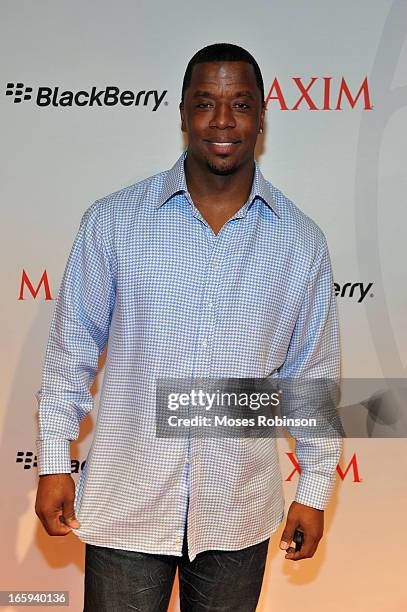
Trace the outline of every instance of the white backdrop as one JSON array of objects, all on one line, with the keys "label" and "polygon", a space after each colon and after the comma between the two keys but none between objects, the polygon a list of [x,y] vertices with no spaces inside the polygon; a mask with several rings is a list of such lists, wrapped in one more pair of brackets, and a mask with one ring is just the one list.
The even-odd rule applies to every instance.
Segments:
[{"label": "white backdrop", "polygon": [[[183,75],[189,58],[201,47],[214,42],[233,42],[247,48],[259,61],[267,93],[276,77],[289,109],[293,108],[301,94],[294,77],[307,86],[313,76],[318,78],[308,91],[317,110],[303,99],[298,110],[283,110],[278,99],[269,100],[265,135],[257,151],[263,174],[319,224],[327,236],[336,281],[344,295],[338,295],[343,355],[343,377],[351,378],[406,377],[407,349],[407,295],[405,278],[407,210],[406,138],[407,124],[407,2],[400,0],[325,1],[321,0],[190,2],[118,1],[3,0],[0,10],[1,137],[0,148],[3,267],[0,434],[3,481],[1,521],[5,546],[0,574],[0,590],[70,590],[71,610],[82,610],[84,545],[72,534],[64,538],[48,537],[34,514],[37,475],[35,467],[36,399],[54,301],[47,298],[43,283],[35,297],[26,284],[19,300],[23,269],[36,289],[45,270],[52,298],[56,298],[66,260],[83,211],[98,198],[173,165],[183,148],[178,109]],[[340,466],[343,472],[356,452],[355,459],[343,480],[339,477],[332,504],[326,514],[326,531],[315,558],[294,565],[278,549],[280,530],[271,541],[259,610],[341,611],[351,606],[358,611],[402,612],[407,606],[403,544],[407,468],[405,439],[348,439]],[[40,87],[76,92],[110,87],[137,92],[167,92],[155,112],[152,94],[138,105],[38,106],[36,99]],[[72,456],[84,460],[92,437],[102,372],[94,388],[96,408],[82,425],[80,441],[73,445]],[[353,106],[343,94],[341,110],[334,110],[343,78],[354,99],[366,76],[372,109],[365,110],[363,91]],[[294,466],[287,453],[294,449],[289,441],[279,443],[283,478],[288,478]],[[373,284],[363,301],[345,283]],[[298,473],[285,483],[287,506],[294,496]],[[330,77],[331,110],[324,110],[324,85]],[[170,612],[179,610],[175,585]]]}]

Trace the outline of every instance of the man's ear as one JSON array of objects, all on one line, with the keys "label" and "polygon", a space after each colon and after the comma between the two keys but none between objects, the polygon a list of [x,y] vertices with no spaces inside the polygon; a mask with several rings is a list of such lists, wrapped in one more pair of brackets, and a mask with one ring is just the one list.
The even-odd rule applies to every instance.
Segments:
[{"label": "man's ear", "polygon": [[184,111],[184,107],[183,102],[180,102],[179,107],[181,119],[181,131],[186,132],[185,121]]},{"label": "man's ear", "polygon": [[264,129],[265,117],[265,107],[263,106],[260,117],[259,130],[260,133],[263,133]]}]

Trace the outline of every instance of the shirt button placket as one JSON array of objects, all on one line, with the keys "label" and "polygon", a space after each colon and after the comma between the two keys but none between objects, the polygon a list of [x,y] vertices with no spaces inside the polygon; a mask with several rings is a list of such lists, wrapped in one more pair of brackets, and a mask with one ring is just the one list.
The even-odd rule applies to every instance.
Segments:
[{"label": "shirt button placket", "polygon": [[[216,308],[219,298],[218,294],[222,269],[221,249],[223,245],[221,238],[212,236],[207,238],[212,241],[207,269],[207,274],[202,296],[202,314],[199,326],[198,339],[194,372],[194,377],[210,377],[211,369],[213,353],[213,343],[215,336]],[[193,457],[190,483],[193,487],[194,493],[190,499],[190,508],[191,516],[190,521],[191,529],[189,533],[193,540],[196,526],[195,518],[199,513],[199,492],[200,488],[199,479],[201,471],[200,467],[203,439],[199,436],[192,435],[191,442],[193,450]]]},{"label": "shirt button placket", "polygon": [[[215,306],[216,302],[219,279],[219,275],[221,268],[219,261],[213,259],[208,267],[207,281],[204,289],[202,314],[200,327],[199,342],[200,353],[196,365],[196,374],[203,376],[209,376],[211,368],[212,344],[214,339],[216,310]],[[219,256],[215,250],[213,257]]]}]

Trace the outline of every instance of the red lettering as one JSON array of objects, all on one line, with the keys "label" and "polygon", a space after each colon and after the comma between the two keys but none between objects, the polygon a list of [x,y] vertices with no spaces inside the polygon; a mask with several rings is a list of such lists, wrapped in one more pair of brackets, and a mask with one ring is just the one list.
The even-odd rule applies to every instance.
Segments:
[{"label": "red lettering", "polygon": [[[278,81],[276,76],[270,89],[265,101],[264,106],[267,109],[270,100],[277,99],[280,103],[280,110],[289,110],[284,98],[281,88]],[[275,88],[276,95],[272,95]]]},{"label": "red lettering", "polygon": [[[342,481],[344,480],[348,473],[351,468],[353,472],[353,482],[362,482],[359,473],[356,455],[355,452],[344,471],[342,470],[339,464],[338,464],[336,469],[338,474]],[[291,481],[295,473],[301,474],[301,468],[299,463],[295,456],[295,454],[291,452],[286,452],[287,455],[294,467],[292,471],[286,479],[286,482]]]},{"label": "red lettering", "polygon": [[27,286],[27,287],[34,299],[35,299],[39,291],[42,284],[44,285],[45,295],[45,300],[52,300],[47,274],[45,269],[43,273],[39,283],[35,290],[25,270],[23,270],[18,300],[24,300],[24,287]]},{"label": "red lettering", "polygon": [[332,79],[332,77],[323,77],[324,83],[324,101],[323,110],[332,110],[330,107],[330,83]]},{"label": "red lettering", "polygon": [[361,480],[359,474],[358,466],[357,462],[356,453],[354,453],[344,473],[339,465],[337,467],[337,471],[342,481],[343,481],[352,466],[353,476],[353,482],[361,482]]},{"label": "red lettering", "polygon": [[294,465],[294,469],[291,473],[286,479],[286,481],[291,481],[292,478],[294,474],[298,472],[300,475],[301,473],[301,468],[293,452],[286,452],[287,455],[293,464]]},{"label": "red lettering", "polygon": [[303,85],[300,77],[293,77],[293,79],[302,94],[300,98],[297,101],[292,110],[297,110],[302,100],[306,100],[307,103],[310,110],[318,110],[317,106],[314,103],[308,93],[308,92],[315,82],[318,77],[312,77],[310,82],[306,88]]},{"label": "red lettering", "polygon": [[337,105],[335,110],[341,110],[342,95],[345,93],[351,107],[354,108],[363,91],[364,101],[364,110],[372,110],[373,106],[371,104],[368,83],[366,76],[364,80],[357,93],[355,98],[353,99],[349,89],[344,77],[342,77],[341,83],[339,91],[338,100]]}]

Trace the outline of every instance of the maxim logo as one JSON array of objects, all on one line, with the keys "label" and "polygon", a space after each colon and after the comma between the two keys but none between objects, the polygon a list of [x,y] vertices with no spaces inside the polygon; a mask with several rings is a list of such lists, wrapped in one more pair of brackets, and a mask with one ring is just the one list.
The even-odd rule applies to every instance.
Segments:
[{"label": "maxim logo", "polygon": [[265,99],[265,108],[272,103],[278,103],[281,110],[285,111],[289,110],[296,111],[302,109],[315,111],[320,110],[327,111],[348,108],[354,109],[357,105],[363,110],[373,110],[367,76],[358,87],[350,87],[343,76],[338,84],[333,81],[333,77],[326,76],[322,77],[312,76],[304,80],[300,77],[292,77],[289,88],[284,90],[276,76]]},{"label": "maxim logo", "polygon": [[[354,453],[350,460],[348,464],[343,470],[339,464],[336,466],[336,471],[341,481],[344,481],[346,477],[350,474],[353,476],[353,483],[361,483],[363,479],[360,476],[359,468],[356,453]],[[290,452],[286,452],[286,454],[289,459],[294,467],[294,468],[285,480],[287,482],[291,482],[292,478],[296,474],[300,475],[302,471],[299,463],[294,453]]]},{"label": "maxim logo", "polygon": [[36,288],[35,289],[30,279],[25,270],[23,270],[21,279],[20,290],[18,300],[24,300],[24,290],[26,287],[34,299],[36,298],[42,286],[45,294],[45,300],[53,300],[50,289],[47,273],[45,269],[40,279]]},{"label": "maxim logo", "polygon": [[[33,94],[33,87],[28,87],[19,81],[18,83],[7,83],[6,92],[6,96],[13,96],[13,103],[20,103],[24,101],[33,99],[36,105],[40,107],[47,107],[51,106],[56,107],[112,107],[116,106],[135,107],[144,106],[154,111],[158,109],[162,103],[167,93],[167,89],[160,92],[157,90],[141,90],[137,91],[127,90],[122,90],[118,87],[114,86],[108,86],[104,89],[100,89],[94,86],[87,90],[79,90],[77,91],[65,90],[59,87],[49,87],[39,86]],[[164,101],[164,106],[168,103]]]}]

